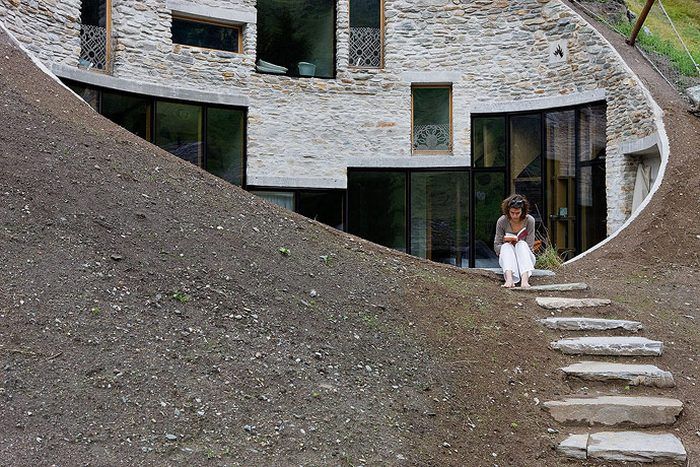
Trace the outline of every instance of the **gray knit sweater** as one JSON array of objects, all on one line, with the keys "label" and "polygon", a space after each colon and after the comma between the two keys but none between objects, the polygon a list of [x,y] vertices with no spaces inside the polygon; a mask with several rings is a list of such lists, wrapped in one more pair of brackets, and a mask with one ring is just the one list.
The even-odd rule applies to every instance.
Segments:
[{"label": "gray knit sweater", "polygon": [[[496,231],[494,241],[494,249],[497,255],[500,255],[500,249],[504,242],[503,239],[506,232],[510,232],[512,230],[507,217],[503,215],[498,219],[496,226]],[[525,240],[531,250],[534,246],[535,236],[535,219],[531,215],[527,215],[526,220],[527,236]]]}]

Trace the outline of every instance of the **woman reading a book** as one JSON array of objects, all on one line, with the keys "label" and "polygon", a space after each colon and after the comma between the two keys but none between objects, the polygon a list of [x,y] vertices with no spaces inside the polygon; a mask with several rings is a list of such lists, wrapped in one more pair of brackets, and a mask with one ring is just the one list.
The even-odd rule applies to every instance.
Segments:
[{"label": "woman reading a book", "polygon": [[504,273],[505,281],[504,287],[513,288],[518,281],[524,289],[530,287],[529,276],[534,269],[535,257],[532,250],[535,239],[535,220],[529,213],[529,203],[523,195],[514,194],[504,200],[501,205],[502,216],[497,220],[494,242],[494,249],[499,258],[499,263]]}]

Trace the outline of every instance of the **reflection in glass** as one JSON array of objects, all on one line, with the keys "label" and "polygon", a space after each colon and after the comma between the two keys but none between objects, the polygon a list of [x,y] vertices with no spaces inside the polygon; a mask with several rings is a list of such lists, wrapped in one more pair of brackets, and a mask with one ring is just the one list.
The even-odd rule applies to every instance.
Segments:
[{"label": "reflection in glass", "polygon": [[468,240],[469,181],[467,172],[413,172],[411,178],[411,254],[435,261],[463,267],[469,267]]},{"label": "reflection in glass", "polygon": [[181,158],[201,167],[202,163],[202,106],[178,103],[158,100],[156,106],[155,137],[155,144],[169,152]]},{"label": "reflection in glass", "polygon": [[257,0],[257,57],[273,66],[263,66],[263,71],[274,72],[276,65],[288,68],[287,74],[294,76],[312,76],[332,78],[334,74],[335,56],[335,0]]},{"label": "reflection in glass", "polygon": [[253,194],[267,201],[294,212],[295,205],[294,200],[294,193],[292,192],[261,191],[252,191]]},{"label": "reflection in glass", "polygon": [[173,43],[205,48],[222,50],[233,52],[239,52],[239,29],[236,27],[191,20],[184,18],[173,17],[171,30]]},{"label": "reflection in glass", "polygon": [[548,182],[548,197],[547,208],[550,239],[560,254],[570,257],[574,254],[576,249],[575,240],[575,208],[574,201],[576,181],[575,172],[575,110],[552,112],[547,113],[545,122],[547,138],[547,149],[546,153],[547,165],[546,170]]},{"label": "reflection in glass", "polygon": [[297,212],[309,218],[316,220],[339,230],[343,230],[344,226],[343,218],[344,216],[344,196],[342,190],[326,190],[322,191],[305,191],[299,192],[298,201]]},{"label": "reflection in glass", "polygon": [[348,173],[348,232],[382,245],[406,252],[406,175],[402,172],[371,172],[353,171]]},{"label": "reflection in glass", "polygon": [[606,151],[606,104],[598,104],[581,108],[579,112],[579,156],[580,164],[578,186],[578,207],[581,238],[579,243],[580,251],[584,251],[603,240],[607,235],[606,169],[605,165]]},{"label": "reflection in glass", "polygon": [[505,117],[479,117],[473,119],[473,158],[474,156],[473,166],[478,167],[503,167],[505,164],[506,141],[505,136]]},{"label": "reflection in glass", "polygon": [[207,142],[206,171],[218,176],[231,183],[239,186],[242,184],[243,158],[245,143],[244,135],[245,113],[241,110],[212,107],[208,107],[207,112]]},{"label": "reflection in glass", "polygon": [[99,112],[99,92],[97,89],[88,87],[81,84],[70,81],[65,84],[82,99],[95,110]]},{"label": "reflection in glass", "polygon": [[530,204],[531,215],[535,218],[537,225],[541,225],[542,181],[542,143],[541,120],[540,114],[522,115],[510,117],[510,146],[511,156],[510,160],[511,176],[511,192],[523,195],[527,198]]},{"label": "reflection in glass", "polygon": [[151,109],[151,99],[139,96],[128,94],[103,91],[102,96],[102,114],[110,120],[126,129],[132,133],[146,140],[150,140],[151,136],[150,131]]},{"label": "reflection in glass", "polygon": [[501,215],[500,205],[505,197],[505,178],[503,172],[475,172],[473,176],[474,184],[474,235],[475,243],[474,254],[476,267],[499,267],[498,259],[493,248],[497,220]]},{"label": "reflection in glass", "polygon": [[447,151],[451,149],[450,101],[451,97],[451,91],[449,87],[414,87],[412,91],[413,115],[413,148],[418,151]]}]

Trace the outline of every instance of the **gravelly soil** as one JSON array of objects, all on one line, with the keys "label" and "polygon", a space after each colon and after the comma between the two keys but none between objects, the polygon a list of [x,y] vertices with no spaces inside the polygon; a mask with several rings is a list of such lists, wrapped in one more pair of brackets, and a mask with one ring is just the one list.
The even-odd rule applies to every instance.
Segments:
[{"label": "gravelly soil", "polygon": [[[38,71],[0,35],[0,154],[4,169],[0,173],[0,445],[0,457],[6,465],[475,465],[494,466],[563,465],[551,449],[563,435],[546,430],[555,426],[541,410],[541,401],[560,395],[598,390],[564,383],[554,370],[571,359],[545,349],[556,334],[536,327],[533,318],[547,314],[536,308],[531,297],[503,290],[492,276],[429,263],[359,240],[263,202],[142,141],[108,122]],[[692,452],[698,453],[695,379],[700,303],[687,271],[697,269],[698,253],[684,254],[700,232],[690,215],[698,204],[697,161],[682,143],[673,155],[694,178],[680,196],[676,184],[666,186],[646,217],[668,223],[666,230],[653,229],[643,220],[600,252],[563,270],[563,277],[583,277],[595,284],[593,291],[574,294],[580,296],[606,295],[616,302],[602,312],[607,316],[641,317],[651,328],[645,334],[666,340],[670,351],[660,361],[679,376],[679,393],[689,409],[677,428]],[[677,109],[678,133],[697,139],[696,125]],[[660,394],[660,390],[631,390],[636,393]],[[668,209],[683,200],[685,210]]]}]

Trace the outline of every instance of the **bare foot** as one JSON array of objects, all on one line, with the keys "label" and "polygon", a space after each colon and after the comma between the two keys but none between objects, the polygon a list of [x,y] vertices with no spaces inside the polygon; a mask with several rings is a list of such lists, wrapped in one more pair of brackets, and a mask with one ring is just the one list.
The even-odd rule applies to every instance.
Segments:
[{"label": "bare foot", "polygon": [[504,271],[505,285],[504,283],[502,287],[509,288],[513,288],[515,285],[513,278],[513,272],[509,270]]},{"label": "bare foot", "polygon": [[502,285],[502,287],[507,288],[514,288],[515,286],[514,282],[512,281],[506,281],[506,283]]},{"label": "bare foot", "polygon": [[529,273],[524,273],[521,279],[521,288],[530,288],[531,286],[529,283]]}]

